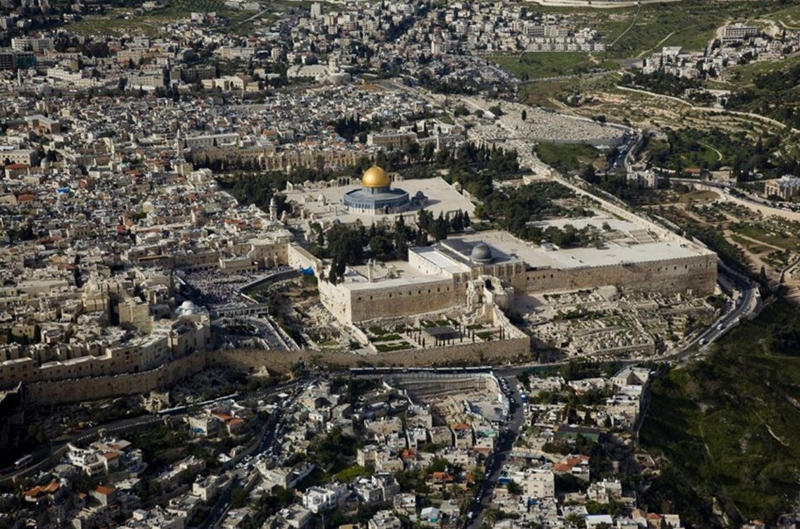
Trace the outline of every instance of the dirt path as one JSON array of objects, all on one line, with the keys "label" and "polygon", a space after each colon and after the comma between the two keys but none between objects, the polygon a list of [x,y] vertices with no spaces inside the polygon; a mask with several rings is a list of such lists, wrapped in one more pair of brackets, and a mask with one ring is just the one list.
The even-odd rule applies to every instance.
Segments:
[{"label": "dirt path", "polygon": [[722,161],[723,157],[722,153],[717,149],[709,144],[701,142],[697,143],[708,148],[712,150],[716,153],[718,157],[718,161]]},{"label": "dirt path", "polygon": [[764,425],[769,433],[778,443],[787,448],[790,448],[790,444],[785,441],[781,438],[775,434],[768,423],[764,422]]},{"label": "dirt path", "polygon": [[607,50],[611,48],[623,37],[633,28],[638,20],[639,15],[641,10],[641,3],[638,3],[637,10],[633,19],[631,23],[625,31],[623,31],[620,35],[616,37],[616,39],[607,46]]},{"label": "dirt path", "polygon": [[756,244],[774,249],[780,251],[784,251],[784,248],[779,247],[751,237],[738,233],[736,233],[737,236],[752,242]]},{"label": "dirt path", "polygon": [[665,42],[676,33],[673,31],[651,48],[642,52],[635,57],[637,58],[641,58],[646,54],[650,54],[653,50],[657,49]]},{"label": "dirt path", "polygon": [[724,230],[723,235],[727,242],[735,246],[740,247],[745,254],[747,262],[743,264],[747,265],[756,272],[760,270],[762,266],[768,271],[772,269],[773,267],[761,259],[758,255],[751,252],[745,247],[732,239],[733,232],[729,230]]},{"label": "dirt path", "polygon": [[789,130],[794,133],[800,133],[800,130],[788,126],[774,119],[754,113],[735,111],[709,107],[696,106],[689,102],[680,98],[648,91],[643,89],[633,88],[617,85],[616,88],[620,90],[638,93],[659,99],[675,102],[687,106],[696,112],[735,116],[756,119],[764,123],[776,126],[783,130]]}]

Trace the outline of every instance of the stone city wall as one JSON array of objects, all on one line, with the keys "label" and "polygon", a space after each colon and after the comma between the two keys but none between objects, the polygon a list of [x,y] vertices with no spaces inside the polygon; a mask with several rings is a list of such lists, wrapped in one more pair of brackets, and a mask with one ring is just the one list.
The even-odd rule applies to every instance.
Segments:
[{"label": "stone city wall", "polygon": [[206,353],[198,352],[148,371],[111,376],[90,377],[49,382],[36,382],[25,387],[25,402],[54,404],[97,399],[120,395],[128,395],[148,392],[155,388],[173,383],[202,370],[206,364]]},{"label": "stone city wall", "polygon": [[500,363],[519,358],[530,358],[530,338],[526,336],[507,340],[454,345],[446,347],[398,351],[367,356],[348,353],[322,353],[315,351],[298,351],[294,352],[261,350],[224,350],[208,352],[208,366],[219,366],[254,372],[264,367],[273,372],[287,372],[300,361],[308,365],[327,365],[332,367],[369,365],[380,366],[442,366],[454,363],[479,364],[489,364]]},{"label": "stone city wall", "polygon": [[288,265],[294,268],[312,268],[316,274],[318,274],[325,269],[322,261],[296,243],[287,244],[287,250],[286,252]]},{"label": "stone city wall", "polygon": [[222,367],[254,373],[264,367],[273,372],[288,372],[298,361],[310,365],[327,365],[333,367],[366,365],[387,366],[419,366],[446,365],[454,363],[483,364],[504,362],[522,357],[527,358],[530,353],[530,337],[472,344],[463,344],[437,348],[399,351],[368,356],[345,353],[322,353],[315,351],[235,350],[221,350],[198,352],[146,372],[35,383],[27,385],[24,389],[26,402],[37,404],[58,404],[144,393],[179,381],[198,372],[207,367]]},{"label": "stone city wall", "polygon": [[328,311],[341,322],[347,324],[364,321],[385,318],[400,317],[444,310],[452,308],[463,301],[463,288],[458,289],[451,278],[445,278],[439,281],[431,281],[388,287],[378,283],[374,284],[374,288],[363,290],[352,290],[342,285],[335,285],[321,279],[318,283],[321,301]]}]

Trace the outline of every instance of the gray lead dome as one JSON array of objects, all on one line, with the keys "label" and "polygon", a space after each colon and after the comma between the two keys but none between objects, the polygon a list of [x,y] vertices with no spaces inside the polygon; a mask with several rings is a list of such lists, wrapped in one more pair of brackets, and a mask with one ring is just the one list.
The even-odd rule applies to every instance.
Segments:
[{"label": "gray lead dome", "polygon": [[493,257],[492,252],[490,248],[487,244],[481,242],[475,245],[471,251],[470,260],[476,263],[488,263],[492,261]]}]

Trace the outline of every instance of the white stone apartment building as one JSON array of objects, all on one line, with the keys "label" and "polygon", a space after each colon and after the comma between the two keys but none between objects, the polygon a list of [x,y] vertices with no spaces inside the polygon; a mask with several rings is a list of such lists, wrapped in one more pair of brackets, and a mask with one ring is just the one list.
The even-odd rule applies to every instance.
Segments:
[{"label": "white stone apartment building", "polygon": [[330,511],[336,509],[346,499],[349,494],[347,487],[342,484],[334,482],[323,486],[310,487],[304,494],[302,500],[303,506],[315,514]]}]

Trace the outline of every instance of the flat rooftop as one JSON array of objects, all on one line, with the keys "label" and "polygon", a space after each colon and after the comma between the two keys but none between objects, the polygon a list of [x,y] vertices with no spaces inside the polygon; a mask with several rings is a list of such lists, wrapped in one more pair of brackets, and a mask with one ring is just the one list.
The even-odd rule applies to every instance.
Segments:
[{"label": "flat rooftop", "polygon": [[433,247],[420,247],[408,250],[415,253],[421,257],[437,266],[446,272],[453,274],[460,273],[469,272],[470,267],[463,263],[457,261],[438,251]]},{"label": "flat rooftop", "polygon": [[515,255],[530,267],[539,268],[565,269],[614,265],[626,263],[639,263],[714,254],[714,253],[691,242],[660,241],[637,244],[618,244],[612,241],[608,243],[605,248],[582,248],[562,250],[546,251],[537,245],[519,239],[503,231],[492,230],[451,237],[455,239],[461,239],[467,242],[485,242],[492,248],[496,263]]},{"label": "flat rooftop", "polygon": [[[287,200],[296,202],[319,220],[330,220],[337,219],[344,224],[354,224],[357,220],[368,226],[385,219],[392,221],[399,215],[416,215],[419,207],[412,207],[407,211],[396,214],[374,215],[351,213],[346,209],[342,198],[346,192],[362,188],[360,185],[346,185],[337,187],[303,188],[297,186],[294,190],[285,192]],[[392,189],[403,189],[413,198],[420,190],[428,199],[423,209],[430,212],[436,217],[441,213],[445,214],[459,210],[463,211],[474,217],[474,205],[441,177],[406,180],[392,183]]]},{"label": "flat rooftop", "polygon": [[368,265],[360,265],[347,268],[341,286],[352,291],[365,290],[380,288],[423,284],[441,281],[448,279],[453,276],[442,274],[426,274],[410,264],[406,261],[392,261],[387,263],[377,262],[373,268],[373,282],[368,281]]}]

